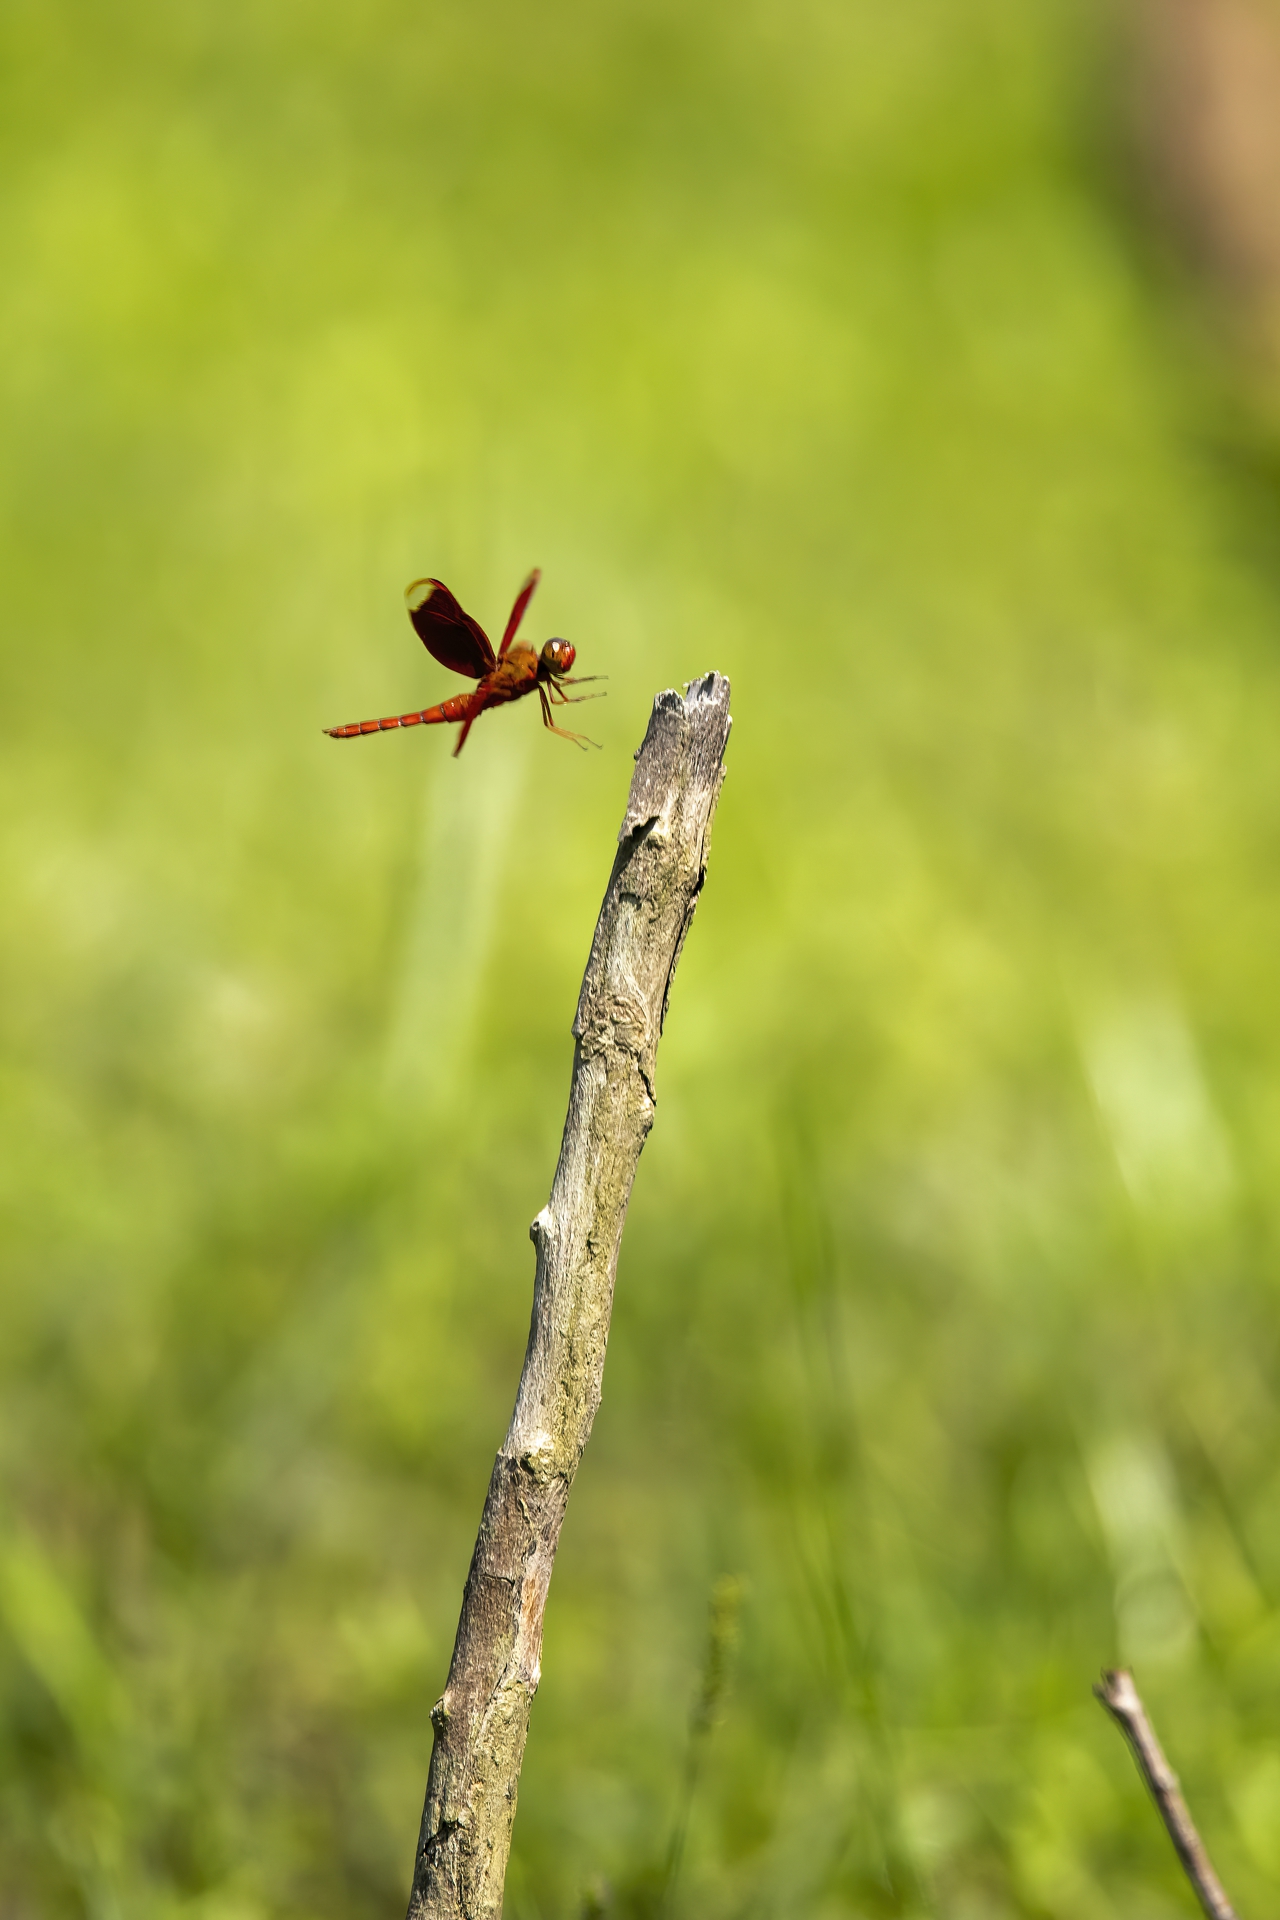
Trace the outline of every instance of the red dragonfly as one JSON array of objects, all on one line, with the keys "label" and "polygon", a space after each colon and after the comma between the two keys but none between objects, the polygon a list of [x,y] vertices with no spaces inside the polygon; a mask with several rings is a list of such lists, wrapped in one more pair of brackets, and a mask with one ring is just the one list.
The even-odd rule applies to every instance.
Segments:
[{"label": "red dragonfly", "polygon": [[420,711],[323,730],[331,737],[346,739],[396,728],[462,722],[454,756],[460,752],[476,719],[487,709],[509,703],[537,691],[546,728],[584,747],[599,744],[554,725],[551,706],[600,696],[569,696],[563,688],[604,676],[568,678],[576,657],[575,648],[563,638],[548,639],[539,652],[514,638],[541,576],[535,568],[524,582],[512,607],[497,655],[484,631],[439,579],[414,580],[404,593],[411,622],[430,654],[450,670],[480,682],[474,692],[455,696]]}]

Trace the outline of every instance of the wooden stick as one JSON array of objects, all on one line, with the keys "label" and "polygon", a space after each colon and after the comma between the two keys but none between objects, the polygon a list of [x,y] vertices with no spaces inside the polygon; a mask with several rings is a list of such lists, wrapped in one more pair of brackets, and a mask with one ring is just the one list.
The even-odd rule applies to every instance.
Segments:
[{"label": "wooden stick", "polygon": [[1140,1773],[1152,1795],[1180,1861],[1209,1920],[1238,1920],[1214,1870],[1182,1796],[1179,1780],[1168,1763],[1128,1670],[1104,1670],[1100,1681],[1092,1691],[1121,1728],[1131,1748]]},{"label": "wooden stick", "polygon": [[672,690],[658,695],[637,761],[613,869],[597,924],[573,1026],[576,1044],[567,1119],[550,1198],[530,1229],[537,1257],[529,1341],[511,1425],[495,1462],[465,1591],[447,1685],[432,1714],[435,1736],[409,1907],[409,1920],[498,1920],[531,1705],[539,1680],[544,1606],[567,1498],[599,1404],[619,1245],[636,1166],[654,1116],[654,1067],[670,986],[702,887],[729,726],[729,682],[714,672],[691,684],[684,699]]}]

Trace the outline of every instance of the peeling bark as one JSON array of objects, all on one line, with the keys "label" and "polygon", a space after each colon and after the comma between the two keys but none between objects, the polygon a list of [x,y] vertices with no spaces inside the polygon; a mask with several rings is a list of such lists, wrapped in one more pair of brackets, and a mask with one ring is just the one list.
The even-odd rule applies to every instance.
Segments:
[{"label": "peeling bark", "polygon": [[408,1913],[410,1920],[498,1920],[531,1703],[539,1681],[544,1607],[567,1498],[599,1404],[619,1245],[638,1159],[654,1117],[654,1068],[672,979],[701,891],[730,722],[728,681],[714,673],[691,685],[684,699],[671,690],[657,696],[634,774],[614,865],[597,924],[574,1021],[575,1052],[567,1119],[550,1199],[529,1230],[537,1252],[533,1307],[526,1357],[511,1424],[494,1466],[466,1586],[447,1686],[432,1714],[435,1736]]}]

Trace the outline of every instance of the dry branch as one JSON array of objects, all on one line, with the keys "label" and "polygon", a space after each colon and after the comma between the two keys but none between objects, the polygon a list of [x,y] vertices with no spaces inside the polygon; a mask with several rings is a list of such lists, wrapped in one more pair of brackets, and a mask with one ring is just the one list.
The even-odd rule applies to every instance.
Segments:
[{"label": "dry branch", "polygon": [[1104,1670],[1100,1683],[1094,1685],[1094,1693],[1120,1727],[1131,1748],[1140,1773],[1152,1795],[1180,1861],[1209,1920],[1236,1920],[1236,1915],[1214,1871],[1182,1795],[1179,1780],[1169,1764],[1143,1706],[1130,1672],[1126,1670]]},{"label": "dry branch", "polygon": [[634,774],[614,865],[597,924],[573,1026],[576,1044],[567,1119],[549,1202],[530,1227],[537,1255],[529,1341],[511,1425],[495,1462],[465,1590],[448,1682],[432,1714],[435,1735],[408,1920],[473,1920],[500,1915],[518,1782],[533,1696],[539,1681],[543,1611],[567,1498],[599,1404],[619,1245],[636,1166],[654,1116],[654,1068],[670,985],[701,889],[730,723],[728,681],[713,673],[691,685],[684,699],[671,690],[657,696]]}]

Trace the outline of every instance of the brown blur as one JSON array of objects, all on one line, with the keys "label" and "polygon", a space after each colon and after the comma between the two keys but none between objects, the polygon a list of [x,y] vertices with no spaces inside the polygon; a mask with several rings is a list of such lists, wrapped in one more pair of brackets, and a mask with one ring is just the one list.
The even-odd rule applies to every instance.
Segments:
[{"label": "brown blur", "polygon": [[1164,210],[1195,261],[1208,271],[1253,324],[1280,350],[1280,7],[1272,0],[1140,0],[1134,12],[1137,120],[1141,154]]}]

